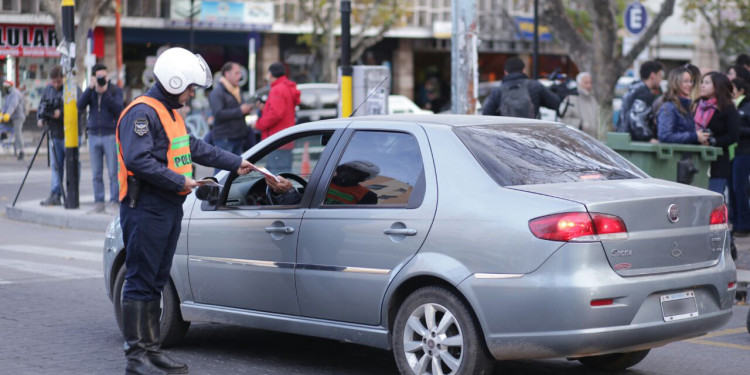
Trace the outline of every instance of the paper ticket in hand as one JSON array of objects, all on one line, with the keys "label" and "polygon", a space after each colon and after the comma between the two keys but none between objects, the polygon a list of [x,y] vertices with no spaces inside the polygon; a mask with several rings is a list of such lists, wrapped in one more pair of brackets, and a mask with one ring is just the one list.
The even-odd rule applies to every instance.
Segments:
[{"label": "paper ticket in hand", "polygon": [[255,169],[265,176],[268,177],[273,178],[276,182],[280,182],[280,180],[273,174],[264,167],[256,167]]},{"label": "paper ticket in hand", "polygon": [[200,186],[208,186],[223,187],[223,185],[218,183],[214,180],[210,178],[206,178],[202,179],[195,182]]}]

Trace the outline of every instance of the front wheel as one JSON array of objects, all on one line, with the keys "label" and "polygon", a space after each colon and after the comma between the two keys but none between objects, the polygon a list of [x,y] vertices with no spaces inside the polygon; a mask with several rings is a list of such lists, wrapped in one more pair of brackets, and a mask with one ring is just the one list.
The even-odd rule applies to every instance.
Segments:
[{"label": "front wheel", "polygon": [[448,375],[475,375],[490,374],[494,363],[487,350],[482,335],[482,331],[463,301],[450,291],[440,287],[424,287],[412,293],[400,307],[395,320],[392,337],[392,345],[396,362],[401,375],[441,374]]},{"label": "front wheel", "polygon": [[588,367],[600,370],[609,371],[619,371],[624,370],[637,364],[643,360],[651,350],[647,349],[639,351],[623,353],[616,353],[594,356],[578,358],[581,363]]},{"label": "front wheel", "polygon": [[[179,307],[179,298],[171,282],[168,282],[163,291],[160,304],[161,308],[160,325],[160,339],[162,347],[168,347],[178,345],[183,339],[191,323],[183,321]],[[113,298],[115,317],[121,332],[123,327],[122,318],[122,298],[127,270],[124,264],[118,272],[114,283]]]}]

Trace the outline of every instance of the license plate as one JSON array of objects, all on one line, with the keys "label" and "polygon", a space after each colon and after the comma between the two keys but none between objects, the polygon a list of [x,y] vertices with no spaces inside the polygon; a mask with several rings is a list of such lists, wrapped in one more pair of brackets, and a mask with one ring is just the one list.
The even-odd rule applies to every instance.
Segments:
[{"label": "license plate", "polygon": [[678,293],[660,296],[660,298],[664,321],[668,322],[691,318],[699,316],[694,291],[688,291],[686,292]]}]

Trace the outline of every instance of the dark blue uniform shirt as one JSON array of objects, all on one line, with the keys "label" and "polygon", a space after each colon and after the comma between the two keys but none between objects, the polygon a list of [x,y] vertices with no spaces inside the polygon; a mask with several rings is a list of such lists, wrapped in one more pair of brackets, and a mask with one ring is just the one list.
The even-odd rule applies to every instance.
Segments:
[{"label": "dark blue uniform shirt", "polygon": [[[128,170],[140,178],[143,185],[143,192],[152,192],[174,203],[181,204],[187,196],[176,194],[183,189],[185,177],[167,168],[167,152],[169,145],[169,140],[155,110],[145,104],[136,104],[123,117],[119,125],[119,138],[122,150],[124,162]],[[192,160],[200,164],[236,172],[242,161],[241,157],[212,146],[190,135],[190,148]],[[144,95],[157,99],[168,109],[177,109],[183,106],[177,102],[176,97],[164,93],[156,84]],[[148,124],[146,132],[143,127],[136,127],[136,122],[142,125],[145,120]]]}]

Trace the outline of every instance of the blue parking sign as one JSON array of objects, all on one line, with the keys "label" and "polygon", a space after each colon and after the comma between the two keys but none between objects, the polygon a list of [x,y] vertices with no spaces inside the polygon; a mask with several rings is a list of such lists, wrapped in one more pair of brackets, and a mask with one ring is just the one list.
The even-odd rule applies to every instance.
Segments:
[{"label": "blue parking sign", "polygon": [[647,24],[647,12],[645,8],[640,2],[634,2],[629,4],[626,8],[624,15],[624,23],[626,28],[629,33],[634,34],[638,34],[644,30]]}]

